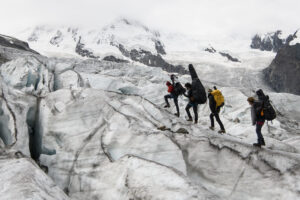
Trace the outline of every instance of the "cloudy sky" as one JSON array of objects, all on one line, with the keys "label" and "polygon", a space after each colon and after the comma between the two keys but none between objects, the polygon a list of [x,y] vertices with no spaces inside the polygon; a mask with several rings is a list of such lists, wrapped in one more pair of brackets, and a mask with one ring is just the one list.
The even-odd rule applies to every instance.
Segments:
[{"label": "cloudy sky", "polygon": [[248,36],[258,32],[272,31],[276,29],[282,29],[289,32],[293,32],[300,27],[300,0],[0,0],[0,33],[13,35],[17,31],[29,27],[42,24],[61,25],[84,25],[90,27],[98,27],[109,23],[116,18],[125,17],[131,19],[137,20],[152,28],[172,32],[178,32],[195,35],[206,34],[218,34],[236,36]]}]

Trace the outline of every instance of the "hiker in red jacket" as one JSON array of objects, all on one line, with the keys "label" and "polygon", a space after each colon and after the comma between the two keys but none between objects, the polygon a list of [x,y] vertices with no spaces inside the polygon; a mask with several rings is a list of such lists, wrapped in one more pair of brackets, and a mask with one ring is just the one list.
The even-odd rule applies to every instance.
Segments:
[{"label": "hiker in red jacket", "polygon": [[177,113],[175,113],[175,114],[178,118],[180,114],[179,113],[178,99],[178,95],[176,95],[174,89],[174,85],[172,84],[168,81],[167,80],[166,84],[168,88],[168,92],[169,94],[164,96],[166,104],[164,107],[167,108],[171,107],[170,106],[169,102],[168,101],[169,98],[173,98],[175,106],[176,106]]}]

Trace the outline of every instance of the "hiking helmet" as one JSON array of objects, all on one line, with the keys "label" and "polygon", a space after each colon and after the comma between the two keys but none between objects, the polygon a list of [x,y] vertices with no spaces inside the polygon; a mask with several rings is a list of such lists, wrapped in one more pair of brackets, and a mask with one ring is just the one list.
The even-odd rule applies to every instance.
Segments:
[{"label": "hiking helmet", "polygon": [[168,80],[166,83],[167,86],[170,86],[171,84]]}]

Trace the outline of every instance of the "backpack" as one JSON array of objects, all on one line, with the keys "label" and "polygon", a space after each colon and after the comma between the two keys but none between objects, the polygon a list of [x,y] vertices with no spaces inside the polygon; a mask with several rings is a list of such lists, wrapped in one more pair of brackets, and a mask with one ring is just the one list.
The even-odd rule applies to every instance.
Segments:
[{"label": "backpack", "polygon": [[182,86],[180,82],[176,82],[178,83],[175,83],[174,90],[173,91],[176,96],[183,95],[186,91],[186,89]]},{"label": "backpack", "polygon": [[207,97],[205,89],[202,84],[192,64],[191,64],[188,66],[189,70],[192,80],[192,86],[191,88],[193,97],[194,97],[196,103],[201,104],[202,104],[206,103],[207,99]]},{"label": "backpack", "polygon": [[258,97],[259,101],[263,102],[262,103],[262,112],[261,112],[265,119],[269,121],[274,120],[276,117],[276,112],[272,105],[271,104],[269,98],[269,96],[264,94],[262,90],[260,88],[256,93]]},{"label": "backpack", "polygon": [[211,93],[213,96],[216,103],[216,107],[222,107],[224,104],[224,97],[221,92],[222,91],[215,89],[217,90],[213,90]]}]

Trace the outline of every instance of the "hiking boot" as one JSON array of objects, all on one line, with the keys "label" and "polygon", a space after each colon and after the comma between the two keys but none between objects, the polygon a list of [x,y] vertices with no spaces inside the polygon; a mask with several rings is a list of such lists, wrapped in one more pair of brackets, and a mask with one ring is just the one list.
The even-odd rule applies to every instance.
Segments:
[{"label": "hiking boot", "polygon": [[253,143],[253,146],[261,148],[261,144],[257,143]]},{"label": "hiking boot", "polygon": [[266,141],[262,140],[261,145],[264,146],[265,146],[265,142]]},{"label": "hiking boot", "polygon": [[214,127],[210,126],[209,129],[214,130]]},{"label": "hiking boot", "polygon": [[224,130],[220,130],[219,129],[218,133],[222,134],[227,132]]},{"label": "hiking boot", "polygon": [[178,117],[180,116],[179,113],[175,113],[174,115]]},{"label": "hiking boot", "polygon": [[188,118],[190,119],[187,119],[187,121],[193,121],[192,118]]},{"label": "hiking boot", "polygon": [[194,124],[197,124],[198,122],[199,121],[195,121]]},{"label": "hiking boot", "polygon": [[164,106],[164,108],[169,108],[171,106],[167,104],[167,105]]}]

